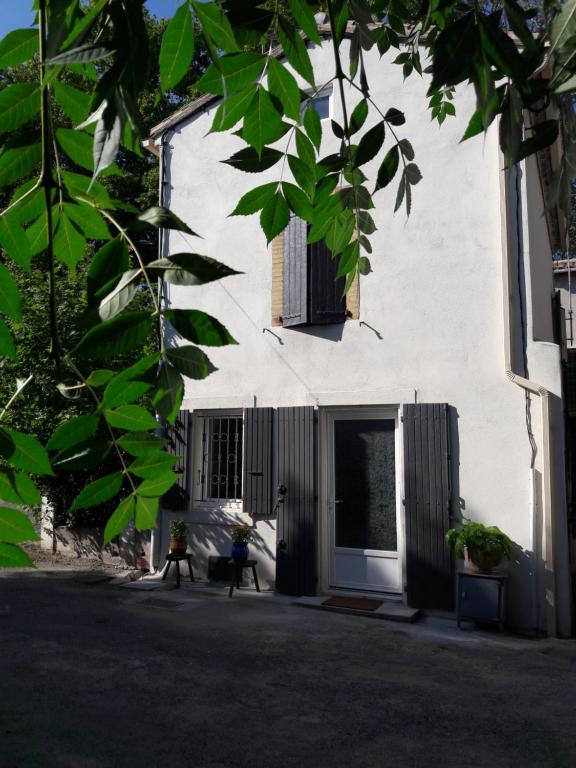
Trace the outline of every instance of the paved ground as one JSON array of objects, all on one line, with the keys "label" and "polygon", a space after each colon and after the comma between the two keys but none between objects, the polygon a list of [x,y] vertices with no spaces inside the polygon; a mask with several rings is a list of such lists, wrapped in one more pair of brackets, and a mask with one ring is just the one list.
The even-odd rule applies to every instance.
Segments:
[{"label": "paved ground", "polygon": [[189,583],[179,591],[149,591],[96,581],[96,574],[54,572],[4,575],[0,580],[0,768],[154,768],[168,766],[175,768],[378,768],[392,766],[411,768],[572,768],[576,763],[576,644],[570,641],[531,641],[469,631],[458,633],[450,622],[435,621],[413,626],[301,608],[268,595],[257,596],[244,591],[229,601],[225,591],[210,591]]}]

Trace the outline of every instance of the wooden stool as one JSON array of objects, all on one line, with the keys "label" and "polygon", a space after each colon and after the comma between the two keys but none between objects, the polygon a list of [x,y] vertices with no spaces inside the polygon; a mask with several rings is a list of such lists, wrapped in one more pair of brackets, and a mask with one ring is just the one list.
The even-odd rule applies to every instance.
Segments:
[{"label": "wooden stool", "polygon": [[255,585],[257,591],[260,592],[260,589],[256,571],[257,561],[249,559],[245,560],[240,560],[230,559],[228,563],[229,565],[234,567],[234,572],[229,591],[229,598],[233,595],[234,586],[239,589],[242,578],[242,572],[244,568],[252,568]]},{"label": "wooden stool", "polygon": [[171,563],[174,562],[176,566],[177,588],[180,588],[180,574],[179,561],[186,560],[188,565],[189,573],[191,581],[194,582],[194,578],[191,563],[191,559],[192,555],[188,553],[178,554],[180,553],[168,553],[166,556],[166,563],[163,574],[162,581],[166,580],[170,567]]}]

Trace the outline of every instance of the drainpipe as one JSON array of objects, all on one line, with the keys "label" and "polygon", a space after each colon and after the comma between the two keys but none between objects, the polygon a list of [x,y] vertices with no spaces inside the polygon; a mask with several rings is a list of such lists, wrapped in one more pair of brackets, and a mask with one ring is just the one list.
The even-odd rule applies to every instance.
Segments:
[{"label": "drainpipe", "polygon": [[[542,517],[544,532],[544,552],[546,583],[546,628],[548,636],[557,637],[557,617],[554,554],[554,488],[552,480],[554,461],[552,450],[551,431],[550,391],[543,386],[514,372],[512,358],[513,334],[514,330],[510,307],[512,292],[511,283],[513,249],[510,239],[511,231],[509,217],[508,171],[503,169],[500,173],[500,181],[503,295],[505,373],[510,381],[525,391],[539,398],[542,435],[542,482],[541,495]],[[538,617],[538,565],[535,559],[534,574],[533,609]],[[531,534],[533,554],[535,554],[536,544],[533,522]],[[536,521],[537,517],[533,508],[533,520]],[[532,504],[536,505],[535,492]],[[500,156],[501,167],[505,166]],[[516,167],[513,172],[519,173]]]}]

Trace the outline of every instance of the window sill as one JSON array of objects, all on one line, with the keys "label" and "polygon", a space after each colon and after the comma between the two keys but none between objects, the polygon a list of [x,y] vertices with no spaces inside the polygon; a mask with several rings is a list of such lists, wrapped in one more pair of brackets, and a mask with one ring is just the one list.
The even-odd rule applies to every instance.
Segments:
[{"label": "window sill", "polygon": [[247,522],[248,514],[243,511],[242,503],[240,502],[225,504],[202,502],[196,501],[190,513],[190,522],[194,523],[210,525],[232,525]]}]

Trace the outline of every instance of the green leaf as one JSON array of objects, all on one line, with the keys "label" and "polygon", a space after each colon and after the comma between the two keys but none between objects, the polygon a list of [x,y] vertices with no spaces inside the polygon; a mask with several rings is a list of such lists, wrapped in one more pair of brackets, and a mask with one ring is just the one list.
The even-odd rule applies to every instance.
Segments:
[{"label": "green leaf", "polygon": [[93,328],[87,332],[73,351],[78,357],[113,357],[138,347],[146,340],[153,327],[152,318],[148,312],[139,311],[124,314]]},{"label": "green leaf", "polygon": [[305,0],[288,0],[288,5],[296,23],[312,41],[319,45],[321,41],[313,11]]},{"label": "green leaf", "polygon": [[251,147],[247,147],[241,150],[222,162],[242,171],[253,173],[259,173],[271,167],[275,164],[284,156],[282,152],[269,147],[265,147],[260,154]]},{"label": "green leaf", "polygon": [[174,423],[180,409],[184,392],[184,382],[181,376],[173,366],[163,361],[158,372],[155,392],[152,401],[152,403],[157,412],[170,423]]},{"label": "green leaf", "polygon": [[301,160],[307,165],[313,169],[316,164],[316,155],[312,144],[308,138],[306,137],[304,133],[297,129],[296,132],[296,146],[299,158]]},{"label": "green leaf", "polygon": [[199,81],[195,83],[195,89],[208,93],[212,93],[216,95],[225,96],[247,90],[254,94],[254,84],[260,77],[266,63],[266,57],[260,53],[253,51],[223,56],[218,61],[218,65],[211,64]]},{"label": "green leaf", "polygon": [[398,142],[398,146],[402,154],[408,161],[413,161],[415,154],[412,146],[408,139],[403,139]]},{"label": "green leaf", "polygon": [[309,103],[304,113],[303,122],[304,127],[308,136],[318,152],[320,149],[322,134],[322,129],[320,117],[314,108],[312,103]]},{"label": "green leaf", "polygon": [[161,259],[147,264],[148,269],[158,269],[163,271],[163,278],[166,282],[179,285],[202,285],[231,275],[242,274],[212,258],[193,253],[170,254],[166,259]]},{"label": "green leaf", "polygon": [[13,467],[23,470],[32,474],[47,475],[54,475],[51,467],[49,458],[45,448],[41,444],[33,435],[25,434],[4,426],[3,430],[8,436],[12,442],[13,448],[9,455],[5,456]]},{"label": "green leaf", "polygon": [[243,119],[254,94],[254,89],[252,85],[236,94],[232,94],[221,102],[215,114],[211,128],[211,132],[218,132],[228,130],[235,126],[239,120]]},{"label": "green leaf", "polygon": [[26,224],[39,217],[45,209],[45,197],[44,190],[40,188],[23,198],[24,194],[30,191],[37,182],[36,179],[31,179],[19,187],[15,190],[11,199],[10,204],[15,206],[10,213],[2,217],[2,221],[9,217],[16,223],[22,225]]},{"label": "green leaf", "polygon": [[367,211],[363,210],[358,213],[358,226],[361,232],[368,235],[376,231],[376,226],[374,221],[371,215]]},{"label": "green leaf", "polygon": [[289,221],[290,215],[290,210],[282,194],[277,193],[265,204],[260,216],[260,224],[266,236],[268,243],[281,232],[285,229]]},{"label": "green leaf", "polygon": [[119,278],[121,274],[127,271],[129,267],[129,258],[127,246],[124,240],[118,236],[98,250],[91,260],[87,272],[87,292],[88,304],[93,303],[97,291],[102,288],[114,278]]},{"label": "green leaf", "polygon": [[185,338],[197,344],[208,346],[220,346],[237,343],[222,324],[212,316],[199,310],[168,309],[163,312],[164,318]]},{"label": "green leaf", "polygon": [[87,379],[87,385],[91,387],[96,388],[100,387],[108,383],[114,376],[114,371],[105,369],[99,369],[91,372]]},{"label": "green leaf", "polygon": [[316,173],[314,168],[306,164],[299,158],[293,155],[288,155],[288,164],[294,178],[298,185],[311,197],[314,192],[316,181]]},{"label": "green leaf", "polygon": [[13,543],[25,541],[38,540],[40,538],[37,534],[29,518],[22,512],[13,508],[0,507],[0,541]]},{"label": "green leaf", "polygon": [[[26,230],[26,235],[28,243],[28,249],[30,254],[34,256],[46,249],[48,245],[47,220],[45,212]],[[55,226],[57,222],[53,222],[53,226]]]},{"label": "green leaf", "polygon": [[82,202],[87,202],[99,208],[108,209],[114,209],[116,206],[105,189],[99,182],[91,180],[91,178],[87,176],[68,171],[62,171],[62,178],[66,189],[70,196]]},{"label": "green leaf", "polygon": [[17,218],[16,209],[0,218],[0,243],[12,260],[27,271],[30,269],[31,257],[30,247],[28,239],[23,229],[21,220]]},{"label": "green leaf", "polygon": [[38,42],[39,38],[37,29],[16,29],[8,33],[0,42],[0,68],[13,67],[18,65],[31,58],[38,50]]},{"label": "green leaf", "polygon": [[362,128],[368,115],[368,104],[366,100],[362,100],[357,104],[352,113],[350,119],[350,135],[352,135]]},{"label": "green leaf", "polygon": [[84,414],[72,418],[66,421],[58,427],[54,431],[46,446],[48,450],[64,450],[83,442],[95,434],[98,428],[99,422],[98,416],[90,414]]},{"label": "green leaf", "polygon": [[195,41],[193,23],[188,3],[186,2],[179,7],[167,26],[163,34],[159,58],[160,78],[161,90],[166,91],[174,87],[186,74],[194,57]]},{"label": "green leaf", "polygon": [[[104,99],[104,108],[96,123],[93,144],[93,161],[94,169],[92,178],[94,179],[105,169],[113,164],[117,156],[122,138],[124,127],[125,115],[123,109],[119,109],[115,99],[109,101]],[[86,121],[82,126],[86,125]]]},{"label": "green leaf", "polygon": [[0,132],[9,132],[14,130],[30,120],[39,112],[40,106],[40,92],[36,84],[32,83],[17,83],[4,88],[0,93]]},{"label": "green leaf", "polygon": [[160,229],[163,228],[180,231],[198,237],[200,236],[191,230],[188,225],[168,209],[161,206],[152,206],[138,216],[135,222],[130,225],[134,228],[138,228],[142,226],[147,226]]},{"label": "green leaf", "polygon": [[61,469],[68,471],[83,470],[94,469],[102,465],[110,451],[111,447],[111,443],[105,438],[93,438],[64,451],[59,452],[53,460],[53,465]]},{"label": "green leaf", "polygon": [[0,262],[0,313],[4,313],[15,320],[19,321],[22,316],[22,301],[16,283],[7,268]]},{"label": "green leaf", "polygon": [[253,214],[261,210],[269,199],[274,195],[278,187],[278,182],[272,182],[252,189],[241,198],[233,212],[229,215],[248,215]]},{"label": "green leaf", "polygon": [[[93,140],[91,135],[85,132],[66,128],[59,128],[55,131],[58,142],[64,151],[72,161],[81,167],[92,172],[94,167],[93,150]],[[118,167],[110,166],[104,171],[104,175],[108,175],[111,173],[119,173]]]},{"label": "green leaf", "polygon": [[12,360],[16,360],[16,352],[13,339],[11,334],[3,320],[0,318],[0,358],[6,358]]},{"label": "green leaf", "polygon": [[122,486],[124,477],[122,472],[117,472],[97,479],[89,484],[78,494],[70,508],[70,511],[89,508],[104,503],[118,494]]},{"label": "green leaf", "polygon": [[287,59],[290,64],[310,85],[315,86],[313,70],[305,43],[300,36],[297,29],[284,17],[279,17],[279,27],[278,32],[280,43]]},{"label": "green leaf", "polygon": [[56,258],[67,266],[72,270],[82,259],[86,249],[86,241],[82,234],[80,234],[69,217],[62,211],[57,222],[54,235],[54,254]]},{"label": "green leaf", "polygon": [[121,313],[131,302],[136,294],[138,288],[138,284],[142,278],[142,272],[139,268],[126,271],[120,279],[110,291],[100,298],[100,293],[106,291],[117,281],[114,277],[110,284],[104,287],[98,294],[99,301],[86,317],[86,321],[89,325],[95,318],[101,321],[106,321]]},{"label": "green leaf", "polygon": [[106,545],[123,531],[133,519],[135,512],[135,499],[132,495],[120,502],[120,503],[109,519],[104,530],[104,545]]},{"label": "green leaf", "polygon": [[394,145],[387,153],[378,171],[376,184],[374,192],[385,187],[392,181],[398,169],[399,163],[399,152],[398,145]]},{"label": "green leaf", "polygon": [[379,152],[384,142],[385,136],[385,123],[381,121],[363,135],[359,143],[354,160],[355,167],[358,167],[372,160]]},{"label": "green leaf", "polygon": [[244,121],[242,135],[245,141],[253,147],[259,155],[266,144],[275,142],[281,135],[282,120],[280,114],[274,105],[267,91],[263,87],[258,86],[250,103]]},{"label": "green leaf", "polygon": [[0,543],[0,568],[8,568],[35,567],[27,553],[19,547],[13,544],[5,543]]},{"label": "green leaf", "polygon": [[191,345],[186,345],[166,350],[166,357],[181,374],[193,379],[203,379],[216,370],[203,351],[196,347]]},{"label": "green leaf", "polygon": [[138,487],[136,491],[138,495],[146,497],[159,497],[169,490],[179,478],[179,475],[170,471],[157,476],[154,478],[144,480]]},{"label": "green leaf", "polygon": [[114,427],[131,431],[136,430],[143,430],[156,429],[158,424],[154,416],[147,411],[144,407],[136,405],[124,405],[112,410],[105,410],[104,414],[109,424]]},{"label": "green leaf", "polygon": [[100,408],[112,408],[132,402],[136,401],[151,388],[151,384],[143,381],[127,381],[124,379],[119,380],[115,379],[105,389]]},{"label": "green leaf", "polygon": [[227,52],[233,52],[238,50],[238,45],[235,39],[234,34],[226,15],[217,3],[210,2],[206,3],[195,0],[190,0],[194,10],[201,23],[204,34],[209,36],[210,38],[217,47]]},{"label": "green leaf", "polygon": [[338,264],[338,268],[336,276],[338,278],[343,277],[351,272],[355,273],[359,258],[359,253],[360,245],[359,240],[355,240],[348,244],[339,258]]},{"label": "green leaf", "polygon": [[388,109],[385,115],[384,120],[390,124],[396,126],[402,125],[406,122],[405,118],[404,113],[397,109],[393,107]]},{"label": "green leaf", "polygon": [[96,61],[112,56],[115,52],[114,48],[107,44],[95,45],[89,43],[63,52],[47,60],[47,62],[50,66],[65,65],[73,63],[84,63]]},{"label": "green leaf", "polygon": [[138,457],[151,455],[156,453],[164,447],[167,442],[166,438],[161,438],[146,432],[139,431],[135,432],[131,432],[121,436],[117,441],[121,448],[131,455]]},{"label": "green leaf", "polygon": [[300,188],[288,182],[282,182],[282,190],[286,200],[291,210],[300,218],[311,221],[313,217],[313,208],[309,198]]},{"label": "green leaf", "polygon": [[34,169],[41,161],[41,143],[37,143],[19,147],[6,146],[0,150],[0,187],[13,183],[31,174]]},{"label": "green leaf", "polygon": [[136,519],[135,526],[138,531],[143,531],[155,527],[157,519],[159,502],[157,498],[148,498],[137,496],[136,499]]},{"label": "green leaf", "polygon": [[404,174],[402,174],[398,188],[397,193],[394,210],[395,213],[399,209],[403,201],[406,188],[408,185],[406,183]]},{"label": "green leaf", "polygon": [[361,256],[358,262],[358,270],[361,275],[368,275],[372,270],[371,266],[370,261],[366,256]]},{"label": "green leaf", "polygon": [[105,222],[96,209],[86,205],[82,206],[71,203],[63,203],[62,208],[67,216],[84,235],[87,239],[106,240],[110,239],[110,232]]},{"label": "green leaf", "polygon": [[297,82],[291,73],[274,57],[270,57],[268,65],[268,85],[270,92],[282,103],[286,116],[296,121],[300,119],[300,92]]},{"label": "green leaf", "polygon": [[0,469],[0,500],[7,503],[16,504],[24,504],[28,506],[37,506],[41,504],[41,496],[33,481],[25,474],[9,469]]},{"label": "green leaf", "polygon": [[[57,79],[51,86],[56,100],[64,112],[70,119],[75,126],[81,123],[86,119],[89,112],[91,100],[90,94],[77,89]],[[91,160],[90,170],[92,170],[93,165]]]},{"label": "green leaf", "polygon": [[143,479],[147,479],[152,478],[156,475],[170,469],[179,461],[179,457],[174,455],[163,452],[158,452],[145,455],[138,458],[128,467],[129,472]]},{"label": "green leaf", "polygon": [[406,167],[404,172],[406,177],[407,182],[411,185],[416,185],[422,178],[421,173],[417,165],[413,163],[409,163]]}]

